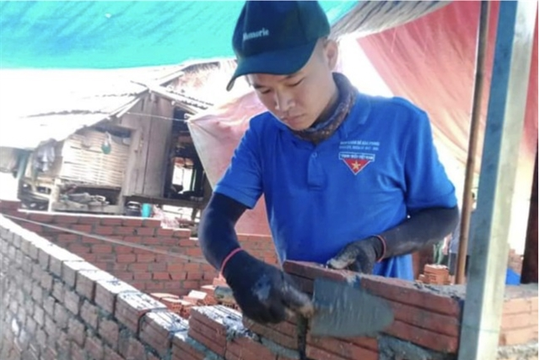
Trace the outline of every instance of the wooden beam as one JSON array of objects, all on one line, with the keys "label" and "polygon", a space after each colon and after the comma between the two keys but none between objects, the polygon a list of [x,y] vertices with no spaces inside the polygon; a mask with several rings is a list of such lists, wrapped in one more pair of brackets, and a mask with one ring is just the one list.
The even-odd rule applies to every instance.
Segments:
[{"label": "wooden beam", "polygon": [[537,148],[532,188],[530,202],[530,207],[527,231],[526,240],[521,278],[521,282],[525,284],[530,283],[538,283],[538,146]]},{"label": "wooden beam", "polygon": [[471,262],[469,268],[468,279],[460,339],[459,360],[495,360],[497,355],[505,286],[506,268],[509,247],[508,242],[512,195],[514,188],[519,146],[523,129],[534,33],[537,3],[528,1],[500,1],[498,25],[482,160],[475,224],[475,230],[472,237]]}]

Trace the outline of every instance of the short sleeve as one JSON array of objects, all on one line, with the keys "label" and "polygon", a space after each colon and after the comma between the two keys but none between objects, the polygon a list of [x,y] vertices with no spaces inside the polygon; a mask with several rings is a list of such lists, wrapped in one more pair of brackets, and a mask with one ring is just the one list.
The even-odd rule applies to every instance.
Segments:
[{"label": "short sleeve", "polygon": [[412,112],[410,124],[407,130],[407,138],[405,152],[405,161],[404,166],[406,186],[406,192],[405,196],[407,208],[410,214],[426,208],[437,207],[444,207],[451,208],[457,205],[454,186],[448,177],[444,168],[438,157],[437,151],[434,145],[430,123],[426,113],[416,108],[411,108]]},{"label": "short sleeve", "polygon": [[259,141],[257,131],[252,125],[252,120],[248,129],[242,138],[232,157],[231,162],[223,176],[216,185],[215,192],[228,196],[252,209],[256,204],[262,193],[262,180]]}]

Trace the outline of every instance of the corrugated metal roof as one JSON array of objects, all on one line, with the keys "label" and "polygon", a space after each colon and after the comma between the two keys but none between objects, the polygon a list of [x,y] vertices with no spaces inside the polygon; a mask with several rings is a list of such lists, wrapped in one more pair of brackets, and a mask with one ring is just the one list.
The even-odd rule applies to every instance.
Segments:
[{"label": "corrugated metal roof", "polygon": [[34,149],[41,143],[51,139],[62,140],[82,127],[90,126],[107,118],[122,109],[135,103],[139,95],[148,89],[141,84],[158,83],[169,75],[180,72],[186,65],[164,67],[112,70],[0,70],[0,100],[2,104],[0,108],[0,147],[11,147],[25,149]]}]

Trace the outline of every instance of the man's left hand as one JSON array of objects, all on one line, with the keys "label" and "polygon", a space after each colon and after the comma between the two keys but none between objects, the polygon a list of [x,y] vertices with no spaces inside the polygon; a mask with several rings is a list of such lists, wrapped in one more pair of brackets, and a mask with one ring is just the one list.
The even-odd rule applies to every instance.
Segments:
[{"label": "man's left hand", "polygon": [[344,269],[366,274],[372,274],[376,262],[378,258],[378,254],[382,252],[382,242],[376,237],[371,237],[369,238],[353,242],[344,247],[338,254],[327,262],[326,265],[334,269]]}]

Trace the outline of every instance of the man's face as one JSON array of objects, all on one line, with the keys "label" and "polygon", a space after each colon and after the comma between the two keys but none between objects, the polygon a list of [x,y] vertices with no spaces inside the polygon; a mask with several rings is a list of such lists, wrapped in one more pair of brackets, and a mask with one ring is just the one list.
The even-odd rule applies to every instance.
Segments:
[{"label": "man's face", "polygon": [[265,107],[292,130],[303,130],[309,128],[327,109],[337,94],[332,75],[332,71],[337,61],[337,46],[334,42],[321,40],[304,67],[296,73],[289,75],[254,74],[248,75],[248,81],[254,88],[258,97]]}]

